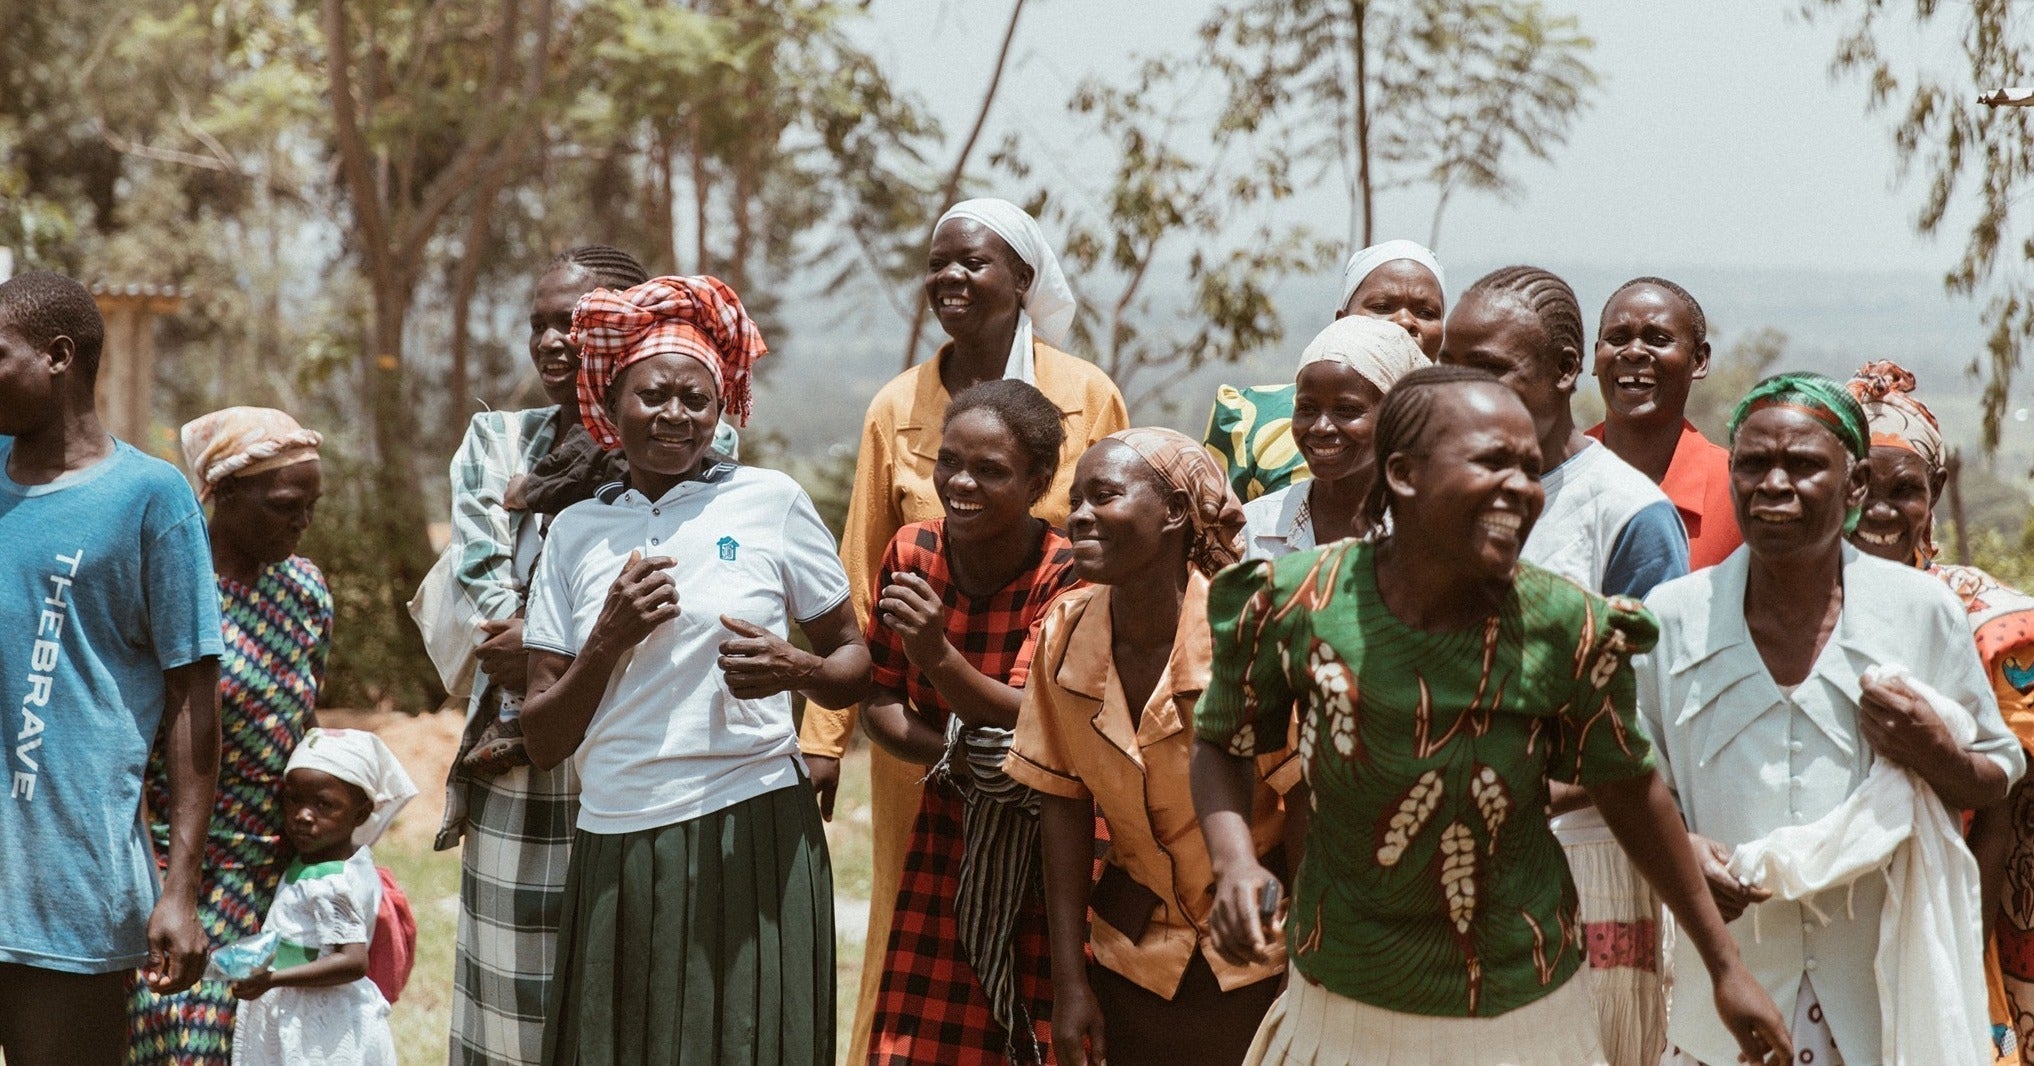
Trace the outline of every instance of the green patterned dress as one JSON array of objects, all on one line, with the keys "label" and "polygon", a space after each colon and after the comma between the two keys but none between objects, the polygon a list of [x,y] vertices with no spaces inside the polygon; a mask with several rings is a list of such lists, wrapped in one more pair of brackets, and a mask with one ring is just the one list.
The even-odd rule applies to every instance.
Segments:
[{"label": "green patterned dress", "polygon": [[[221,759],[215,804],[207,838],[199,921],[214,948],[258,932],[290,858],[282,834],[281,784],[287,760],[311,725],[330,643],[334,604],[321,573],[309,560],[295,556],[265,568],[252,589],[222,576],[218,578],[225,652],[220,664]],[[228,1065],[236,1004],[225,982],[201,981],[187,992],[161,997],[137,979],[130,981],[130,1064]],[[167,773],[157,749],[148,765],[146,797],[157,862],[166,860],[169,828],[158,815],[169,803]]]},{"label": "green patterned dress", "polygon": [[1416,630],[1391,615],[1377,589],[1375,544],[1345,540],[1329,547],[1230,568],[1216,578],[1209,601],[1214,643],[1213,677],[1196,711],[1196,735],[1242,757],[1282,747],[1298,711],[1299,757],[1315,803],[1287,931],[1292,967],[1337,995],[1394,1012],[1444,1017],[1494,1017],[1559,990],[1584,962],[1576,890],[1545,814],[1549,780],[1591,784],[1642,775],[1653,767],[1651,749],[1635,718],[1635,681],[1629,658],[1652,647],[1657,623],[1635,600],[1601,598],[1547,571],[1522,563],[1510,593],[1484,625],[1448,632]]}]

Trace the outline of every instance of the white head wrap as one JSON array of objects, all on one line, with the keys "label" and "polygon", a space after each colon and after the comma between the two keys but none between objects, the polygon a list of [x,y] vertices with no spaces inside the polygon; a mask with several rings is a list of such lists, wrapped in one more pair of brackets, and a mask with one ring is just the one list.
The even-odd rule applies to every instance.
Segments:
[{"label": "white head wrap", "polygon": [[372,802],[372,814],[351,836],[356,846],[371,846],[383,833],[404,805],[417,795],[418,790],[389,747],[375,734],[366,730],[312,728],[305,736],[286,763],[286,772],[301,769],[319,770],[361,788]]},{"label": "white head wrap", "polygon": [[1078,304],[1055,255],[1036,221],[1019,206],[1000,198],[976,198],[953,205],[937,221],[934,232],[949,220],[962,217],[979,223],[998,235],[1035,273],[1031,284],[1025,293],[1004,377],[1035,384],[1033,335],[1056,348],[1065,346]]},{"label": "white head wrap", "polygon": [[1382,392],[1388,392],[1398,379],[1411,371],[1431,364],[1409,333],[1394,322],[1357,315],[1349,315],[1335,321],[1319,333],[1303,352],[1299,365],[1301,369],[1314,362],[1331,361],[1348,366],[1377,387]]},{"label": "white head wrap", "polygon": [[1352,255],[1345,269],[1340,297],[1333,311],[1338,313],[1345,309],[1358,288],[1373,271],[1387,263],[1403,259],[1415,262],[1427,268],[1434,276],[1445,300],[1447,290],[1445,274],[1434,253],[1424,246],[1410,240],[1398,239],[1384,242],[1361,249]]}]

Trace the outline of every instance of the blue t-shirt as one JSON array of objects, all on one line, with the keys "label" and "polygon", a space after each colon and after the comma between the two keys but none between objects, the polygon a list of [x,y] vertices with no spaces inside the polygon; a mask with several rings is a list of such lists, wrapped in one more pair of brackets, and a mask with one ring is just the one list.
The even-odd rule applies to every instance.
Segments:
[{"label": "blue t-shirt", "polygon": [[1689,573],[1689,552],[1687,536],[1678,512],[1671,502],[1663,500],[1645,507],[1632,516],[1617,536],[1605,565],[1602,595],[1621,595],[1642,599],[1657,585]]},{"label": "blue t-shirt", "polygon": [[221,624],[204,516],[192,491],[176,468],[118,441],[107,459],[45,485],[20,486],[4,473],[15,441],[0,436],[0,743],[4,743],[6,780],[0,807],[0,961],[76,973],[102,973],[131,968],[146,960],[146,922],[158,893],[154,861],[140,815],[144,768],[164,710],[164,671],[222,654]]}]

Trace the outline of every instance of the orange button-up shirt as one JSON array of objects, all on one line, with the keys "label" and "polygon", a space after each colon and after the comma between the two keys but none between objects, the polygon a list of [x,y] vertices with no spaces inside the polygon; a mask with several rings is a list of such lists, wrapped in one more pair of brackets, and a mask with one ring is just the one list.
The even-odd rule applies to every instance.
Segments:
[{"label": "orange button-up shirt", "polygon": [[[1006,770],[1015,779],[1050,795],[1095,800],[1108,824],[1112,844],[1108,859],[1162,900],[1141,938],[1135,942],[1097,915],[1090,928],[1096,961],[1157,995],[1172,997],[1197,949],[1227,991],[1280,974],[1285,968],[1284,942],[1278,940],[1268,961],[1240,966],[1224,961],[1212,946],[1209,927],[1215,877],[1189,789],[1193,708],[1209,678],[1212,646],[1206,611],[1208,580],[1197,573],[1190,579],[1171,656],[1135,726],[1113,662],[1110,589],[1098,585],[1064,593],[1044,617]],[[1284,818],[1281,797],[1265,780],[1290,757],[1283,752],[1261,757],[1251,830],[1260,856],[1281,844]]]},{"label": "orange button-up shirt", "polygon": [[[1743,542],[1734,511],[1729,469],[1729,449],[1711,443],[1698,429],[1684,419],[1683,429],[1660,487],[1675,507],[1683,523],[1689,542],[1689,570],[1716,565],[1729,556]],[[1585,433],[1598,441],[1604,440],[1604,426],[1600,423]]]}]

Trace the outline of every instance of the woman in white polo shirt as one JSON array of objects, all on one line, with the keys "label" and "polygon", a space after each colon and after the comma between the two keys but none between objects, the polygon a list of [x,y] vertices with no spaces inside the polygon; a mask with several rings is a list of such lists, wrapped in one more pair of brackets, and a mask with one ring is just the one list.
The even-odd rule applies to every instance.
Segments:
[{"label": "woman in white polo shirt", "polygon": [[[599,288],[580,299],[573,326],[583,354],[577,389],[584,423],[596,441],[628,458],[628,479],[563,512],[553,524],[531,590],[524,642],[531,652],[529,696],[522,717],[528,755],[541,768],[573,758],[583,787],[544,1039],[545,1062],[832,1064],[834,981],[831,872],[819,816],[800,761],[790,695],[794,688],[836,707],[861,699],[871,671],[833,539],[802,489],[782,473],[738,466],[709,448],[722,411],[746,421],[751,365],[766,349],[733,291],[713,277],[665,277],[619,292]],[[784,639],[795,621],[814,651],[800,651]]]}]

